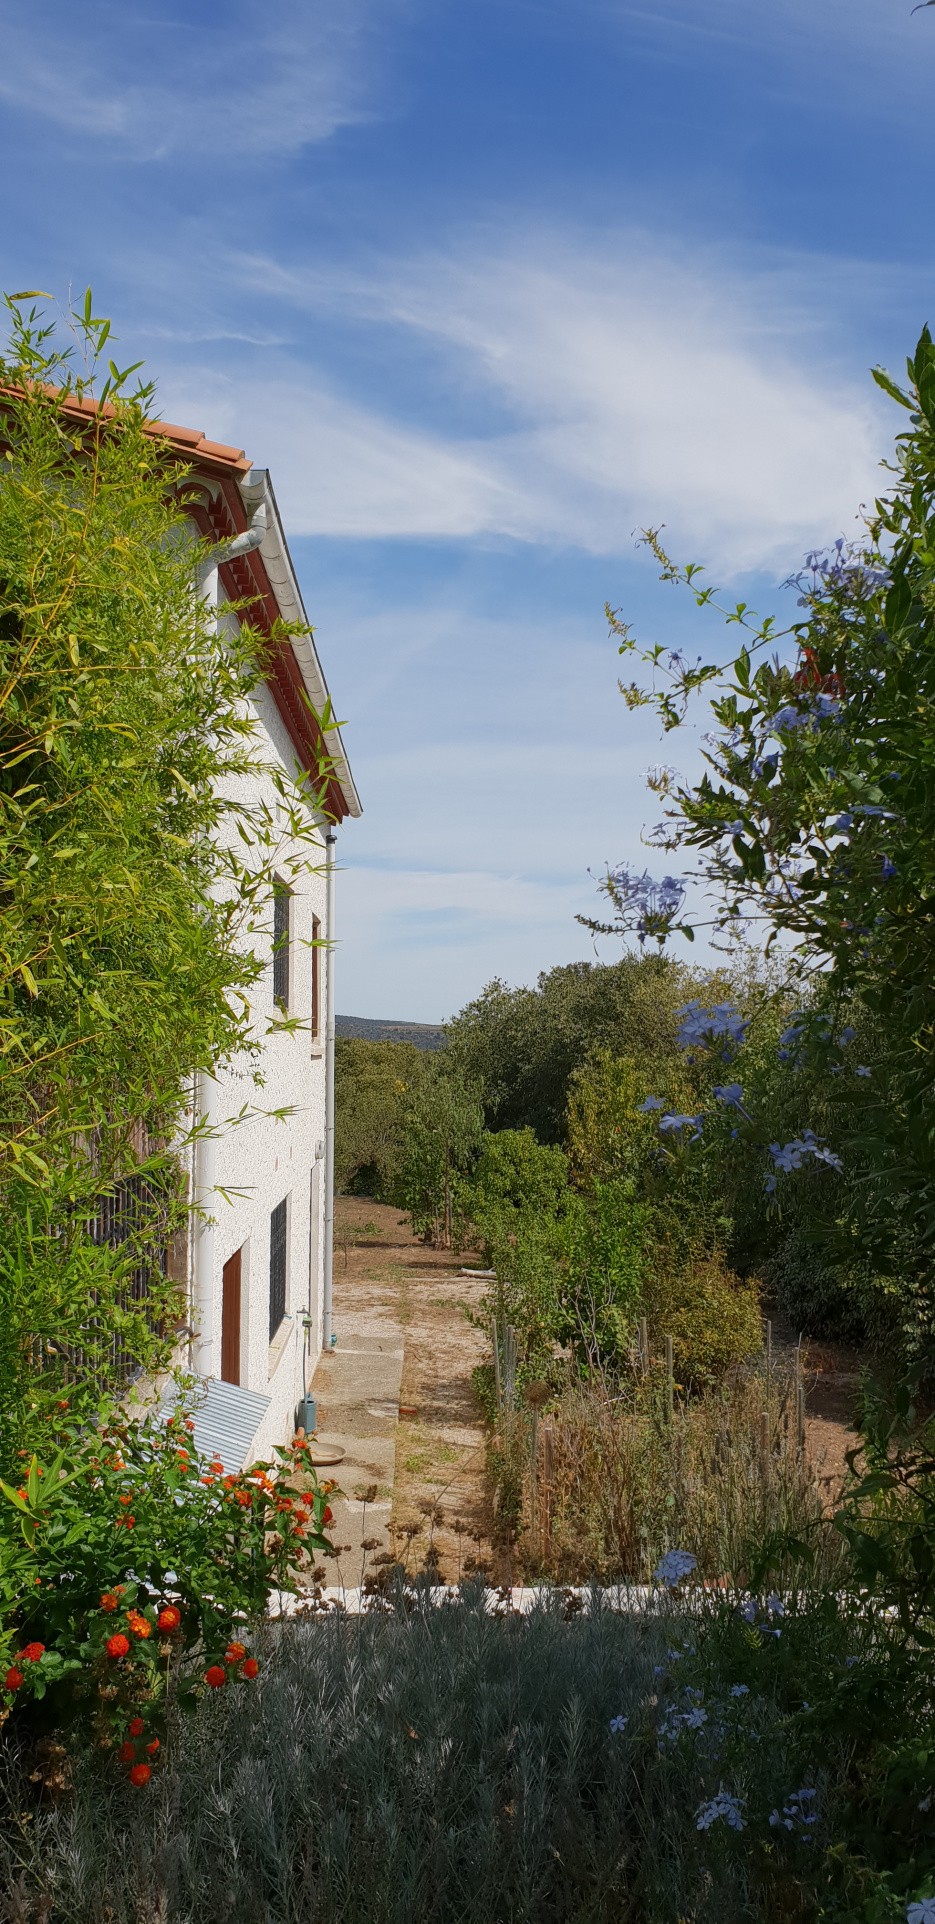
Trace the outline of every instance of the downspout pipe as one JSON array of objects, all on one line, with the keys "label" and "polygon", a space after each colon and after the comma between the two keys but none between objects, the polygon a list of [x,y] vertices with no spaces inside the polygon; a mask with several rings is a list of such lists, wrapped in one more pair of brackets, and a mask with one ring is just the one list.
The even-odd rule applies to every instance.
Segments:
[{"label": "downspout pipe", "polygon": [[323,1229],[323,1298],[322,1343],[325,1354],[334,1347],[337,1339],[333,1327],[334,1175],[335,1117],[334,1079],[335,1027],[334,969],[335,961],[335,833],[330,828],[325,835],[326,859],[326,978],[324,1186]]},{"label": "downspout pipe", "polygon": [[[195,1075],[194,1100],[194,1121],[197,1131],[193,1155],[193,1202],[196,1214],[193,1244],[192,1302],[194,1331],[192,1354],[196,1373],[208,1379],[216,1374],[220,1364],[217,1341],[216,1208],[216,1143],[220,1120],[220,1085],[210,1073],[200,1069]],[[222,564],[260,547],[267,528],[267,508],[262,501],[252,516],[247,531],[207,552],[198,569],[198,583],[205,601],[216,610],[218,602],[218,570]]]}]

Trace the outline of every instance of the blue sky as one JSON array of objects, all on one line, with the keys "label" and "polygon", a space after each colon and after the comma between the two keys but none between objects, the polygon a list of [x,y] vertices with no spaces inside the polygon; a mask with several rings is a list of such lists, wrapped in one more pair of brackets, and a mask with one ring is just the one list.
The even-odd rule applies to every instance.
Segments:
[{"label": "blue sky", "polygon": [[430,1022],[447,1016],[495,974],[532,981],[539,968],[593,952],[573,917],[596,903],[590,871],[623,859],[652,864],[639,836],[659,812],[641,779],[649,763],[692,756],[623,706],[601,609],[608,599],[649,639],[692,641],[702,617],[659,584],[632,531],[664,521],[670,546],[764,608],[807,547],[854,531],[857,505],[873,495],[894,412],[867,378],[873,361],[899,368],[926,318],[935,322],[932,174],[935,11],[910,14],[909,0],[668,0],[652,7],[605,0],[271,0],[267,7],[6,0],[0,88],[0,162],[6,187],[0,283],[66,295],[93,283],[97,310],[112,315],[122,358],[146,357],[165,415],[242,446],[271,471],[366,810],[342,836],[340,1009]]}]

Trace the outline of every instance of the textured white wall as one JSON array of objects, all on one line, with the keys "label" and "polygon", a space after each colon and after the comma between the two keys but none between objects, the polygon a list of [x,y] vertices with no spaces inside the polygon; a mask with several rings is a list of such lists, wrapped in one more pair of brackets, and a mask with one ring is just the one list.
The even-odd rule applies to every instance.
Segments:
[{"label": "textured white wall", "polygon": [[[222,1275],[225,1260],[242,1250],[240,1384],[273,1399],[254,1442],[254,1457],[291,1437],[296,1405],[302,1392],[303,1315],[313,1316],[308,1371],[309,1381],[321,1345],[323,1164],[315,1161],[325,1138],[324,1002],[325,952],[319,949],[319,1035],[314,1042],[308,1026],[292,1034],[265,1034],[278,1013],[273,996],[272,931],[273,905],[270,899],[264,932],[251,937],[254,948],[265,946],[269,962],[254,992],[254,1033],[260,1043],[259,1059],[235,1062],[218,1076],[217,1110],[222,1122],[215,1146],[214,1337],[211,1353],[200,1358],[204,1374],[220,1374]],[[325,926],[324,848],[321,873],[301,873],[292,884],[289,1013],[311,1024],[313,917]],[[271,1345],[269,1334],[270,1216],[282,1199],[288,1199],[286,1318]],[[255,698],[259,759],[278,763],[290,779],[295,772],[295,754],[269,691],[263,686]],[[256,775],[240,791],[248,803],[264,802],[279,820],[283,806],[271,776]],[[291,860],[306,861],[308,849],[284,836],[277,846],[276,871],[289,880]],[[283,1121],[255,1111],[289,1110]],[[242,1122],[233,1121],[243,1109],[253,1112]],[[258,1088],[254,1078],[258,1066],[264,1082]]]}]

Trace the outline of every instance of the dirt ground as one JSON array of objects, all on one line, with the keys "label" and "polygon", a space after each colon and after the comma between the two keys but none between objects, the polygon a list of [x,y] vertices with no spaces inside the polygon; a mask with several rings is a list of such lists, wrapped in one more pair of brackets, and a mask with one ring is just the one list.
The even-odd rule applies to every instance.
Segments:
[{"label": "dirt ground", "polygon": [[[498,1558],[491,1548],[492,1517],[486,1480],[484,1424],[472,1390],[472,1370],[489,1356],[488,1336],[469,1321],[467,1311],[476,1310],[485,1284],[460,1272],[479,1258],[429,1249],[416,1239],[398,1210],[364,1198],[337,1197],[335,1212],[335,1300],[370,1314],[382,1310],[404,1328],[404,1359],[396,1446],[391,1531],[397,1555],[411,1568],[421,1567],[428,1552],[436,1554],[441,1579],[451,1582],[479,1561],[498,1577]],[[846,1469],[846,1453],[858,1440],[853,1424],[861,1358],[854,1352],[833,1343],[813,1342],[803,1347],[807,1395],[806,1448],[830,1500],[840,1485]],[[776,1323],[772,1337],[777,1350],[794,1347],[797,1335]]]},{"label": "dirt ground", "polygon": [[485,1556],[490,1519],[485,1478],[485,1431],[471,1385],[472,1370],[488,1354],[486,1337],[469,1322],[466,1312],[477,1307],[484,1283],[459,1273],[472,1257],[428,1249],[416,1239],[398,1210],[362,1198],[338,1197],[335,1206],[335,1300],[378,1296],[403,1328],[405,1356],[401,1389],[392,1524],[398,1555],[412,1567],[420,1567],[431,1548],[437,1556],[442,1580],[456,1580],[465,1565]]}]

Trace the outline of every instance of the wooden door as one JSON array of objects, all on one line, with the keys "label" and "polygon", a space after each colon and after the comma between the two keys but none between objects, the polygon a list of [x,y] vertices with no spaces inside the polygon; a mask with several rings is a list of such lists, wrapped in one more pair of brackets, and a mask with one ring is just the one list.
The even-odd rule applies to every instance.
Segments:
[{"label": "wooden door", "polygon": [[241,1250],[237,1250],[224,1265],[222,1282],[221,1355],[221,1379],[229,1383],[240,1385],[241,1328]]}]

